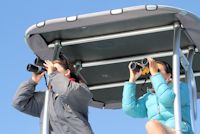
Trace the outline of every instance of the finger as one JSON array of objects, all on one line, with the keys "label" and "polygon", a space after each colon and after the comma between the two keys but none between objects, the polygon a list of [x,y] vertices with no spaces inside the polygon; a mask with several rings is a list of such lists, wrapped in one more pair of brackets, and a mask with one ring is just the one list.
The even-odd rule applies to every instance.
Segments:
[{"label": "finger", "polygon": [[152,58],[148,58],[149,66],[150,67],[155,67],[156,65],[156,61]]},{"label": "finger", "polygon": [[150,60],[155,60],[151,57],[149,57]]},{"label": "finger", "polygon": [[144,67],[144,65],[140,63],[137,63],[139,66]]},{"label": "finger", "polygon": [[140,71],[135,73],[136,77],[139,78],[142,74],[142,70],[140,70]]},{"label": "finger", "polygon": [[149,63],[151,63],[155,60],[150,57],[147,58],[147,59]]},{"label": "finger", "polygon": [[46,67],[50,66],[49,65],[49,62],[46,60],[45,59],[45,63],[42,64]]},{"label": "finger", "polygon": [[149,56],[147,59],[149,64],[150,67],[152,63],[152,60]]},{"label": "finger", "polygon": [[54,65],[51,61],[47,60],[45,62],[48,68],[49,67],[54,66]]},{"label": "finger", "polygon": [[53,62],[49,61],[48,60],[49,65],[53,66],[54,65]]},{"label": "finger", "polygon": [[149,61],[153,60],[149,57],[147,57],[147,60]]},{"label": "finger", "polygon": [[47,68],[48,68],[48,64],[44,63],[42,64]]},{"label": "finger", "polygon": [[45,60],[45,63],[49,65],[53,64],[52,63],[51,61],[47,60]]},{"label": "finger", "polygon": [[45,63],[49,65],[50,65],[50,61],[48,60],[46,60]]},{"label": "finger", "polygon": [[134,62],[130,62],[128,66],[129,69],[131,69],[131,64]]},{"label": "finger", "polygon": [[142,70],[140,69],[139,73],[138,71],[137,73],[141,75],[142,74]]},{"label": "finger", "polygon": [[148,62],[149,62],[149,66],[152,66],[152,59],[151,58],[147,58]]}]

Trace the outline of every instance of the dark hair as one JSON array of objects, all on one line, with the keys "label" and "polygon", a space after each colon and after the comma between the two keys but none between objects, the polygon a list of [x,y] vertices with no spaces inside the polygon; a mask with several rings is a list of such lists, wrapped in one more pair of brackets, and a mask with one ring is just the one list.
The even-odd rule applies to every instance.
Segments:
[{"label": "dark hair", "polygon": [[61,60],[61,64],[64,68],[65,69],[70,69],[70,65],[69,61],[65,56],[60,54],[59,59],[60,62]]},{"label": "dark hair", "polygon": [[75,74],[73,65],[69,62],[69,61],[64,55],[60,55],[59,58],[59,59],[53,61],[53,63],[57,63],[61,65],[65,70],[69,69],[70,70],[70,74],[71,78],[74,78],[76,82],[79,82],[80,78],[79,80],[79,77]]},{"label": "dark hair", "polygon": [[165,66],[165,70],[167,74],[168,73],[172,74],[172,68],[169,63],[168,63],[164,61],[156,61],[159,63],[164,65]]}]

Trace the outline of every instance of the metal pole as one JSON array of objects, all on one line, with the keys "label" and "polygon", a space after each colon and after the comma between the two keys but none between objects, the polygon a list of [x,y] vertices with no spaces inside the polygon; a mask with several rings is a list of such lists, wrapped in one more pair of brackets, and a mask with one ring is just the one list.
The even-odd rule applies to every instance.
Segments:
[{"label": "metal pole", "polygon": [[193,91],[192,89],[193,93],[192,95],[194,96],[192,96],[194,100],[193,107],[194,105],[194,120],[198,119],[197,118],[197,90],[196,81],[194,75],[195,77],[195,73],[192,72],[191,75],[192,75],[191,79],[192,77],[191,85],[192,83],[192,87]]},{"label": "metal pole", "polygon": [[181,31],[180,24],[176,23],[174,25],[174,31],[173,48],[173,80],[174,92],[176,95],[174,102],[174,112],[175,120],[176,134],[182,134],[181,129],[181,122],[182,118],[181,111],[181,107],[180,90],[180,55],[179,51],[180,47],[180,43]]},{"label": "metal pole", "polygon": [[[158,58],[164,57],[171,56],[173,55],[173,51],[167,51],[165,52],[160,52],[144,55],[135,56],[129,57],[121,58],[109,60],[105,60],[93,62],[82,63],[82,67],[84,68],[89,67],[98,66],[112,64],[127,62],[141,60],[147,57]],[[188,49],[183,49],[182,52],[183,54],[187,54],[189,52]]]},{"label": "metal pole", "polygon": [[[197,108],[196,110],[197,107],[195,107],[196,105],[195,106],[197,99],[196,101],[197,97],[196,95],[195,97],[195,92],[197,92],[196,88],[196,84],[192,68],[193,58],[195,53],[194,48],[192,48],[189,50],[188,59],[189,63],[189,67],[187,73],[187,82],[189,90],[190,100],[190,110],[191,124],[193,133],[195,133],[195,122],[197,111],[196,112]],[[194,83],[195,85],[195,86],[193,85]]]},{"label": "metal pole", "polygon": [[[121,87],[124,85],[124,80],[123,82],[119,82],[107,84],[104,84],[92,86],[89,87],[90,90],[96,90],[108,88]],[[143,84],[144,82],[144,80],[137,80],[136,82],[137,86],[139,84]],[[200,76],[200,72],[198,72],[194,73],[195,78],[196,77],[199,77]],[[185,78],[185,75],[180,75],[180,77],[181,79]],[[146,83],[150,83],[151,82],[148,78],[148,80],[146,80]]]},{"label": "metal pole", "polygon": [[[186,72],[188,71],[189,67],[189,62],[187,58],[184,54],[180,48],[179,50],[180,56],[180,60],[181,64]],[[189,54],[189,49],[188,52]]]},{"label": "metal pole", "polygon": [[[49,88],[50,90],[49,86],[47,91],[46,89],[45,96],[44,108],[43,119],[42,134],[49,134],[49,115],[48,111],[49,103],[50,93]],[[57,59],[61,50],[61,46],[59,41],[58,40],[55,44],[54,51],[53,59],[51,60],[53,60]],[[48,87],[49,85],[51,83],[48,83]]]},{"label": "metal pole", "polygon": [[50,96],[48,95],[50,95],[49,92],[51,91],[47,90],[45,92],[45,99],[44,108],[43,119],[42,134],[49,134],[49,119],[48,116],[49,118],[48,113],[48,104]]},{"label": "metal pole", "polygon": [[[138,30],[127,32],[120,33],[114,34],[105,35],[93,37],[91,37],[79,39],[74,40],[66,41],[61,42],[61,45],[64,46],[74,45],[79,44],[92,42],[97,41],[99,41],[113,39],[125,37],[140,35],[146,34],[159,32],[173,30],[173,25],[169,25],[167,26],[157,27],[145,29]],[[49,44],[48,47],[51,48],[55,46],[55,44]]]},{"label": "metal pole", "polygon": [[77,77],[78,75],[84,83],[87,84],[87,82],[81,73],[82,67],[82,63],[79,61],[77,61],[74,66],[76,73]]}]

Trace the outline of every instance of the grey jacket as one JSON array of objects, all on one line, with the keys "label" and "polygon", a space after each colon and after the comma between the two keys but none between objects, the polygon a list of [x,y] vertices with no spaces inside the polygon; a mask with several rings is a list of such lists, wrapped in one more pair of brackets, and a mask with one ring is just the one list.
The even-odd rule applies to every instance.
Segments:
[{"label": "grey jacket", "polygon": [[[72,81],[60,73],[53,73],[49,75],[49,81],[52,86],[52,91],[50,92],[49,107],[49,118],[50,130],[50,134],[93,134],[92,130],[88,121],[88,106],[91,99],[92,95],[88,88],[85,84]],[[42,128],[43,108],[44,102],[45,92],[35,92],[35,88],[37,84],[33,80],[29,80],[24,82],[20,85],[18,90],[14,98],[13,102],[13,106],[20,111],[31,115],[36,117],[40,117],[40,125]]]}]

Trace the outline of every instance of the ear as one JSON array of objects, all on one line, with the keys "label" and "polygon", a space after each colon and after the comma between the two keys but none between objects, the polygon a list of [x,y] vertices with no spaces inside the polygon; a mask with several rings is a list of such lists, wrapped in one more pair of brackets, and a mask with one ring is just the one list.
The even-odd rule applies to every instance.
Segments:
[{"label": "ear", "polygon": [[172,74],[168,73],[167,75],[168,79],[167,77],[167,82],[173,81],[172,80]]},{"label": "ear", "polygon": [[70,74],[71,72],[68,68],[65,73],[65,76],[69,78],[70,78]]}]

